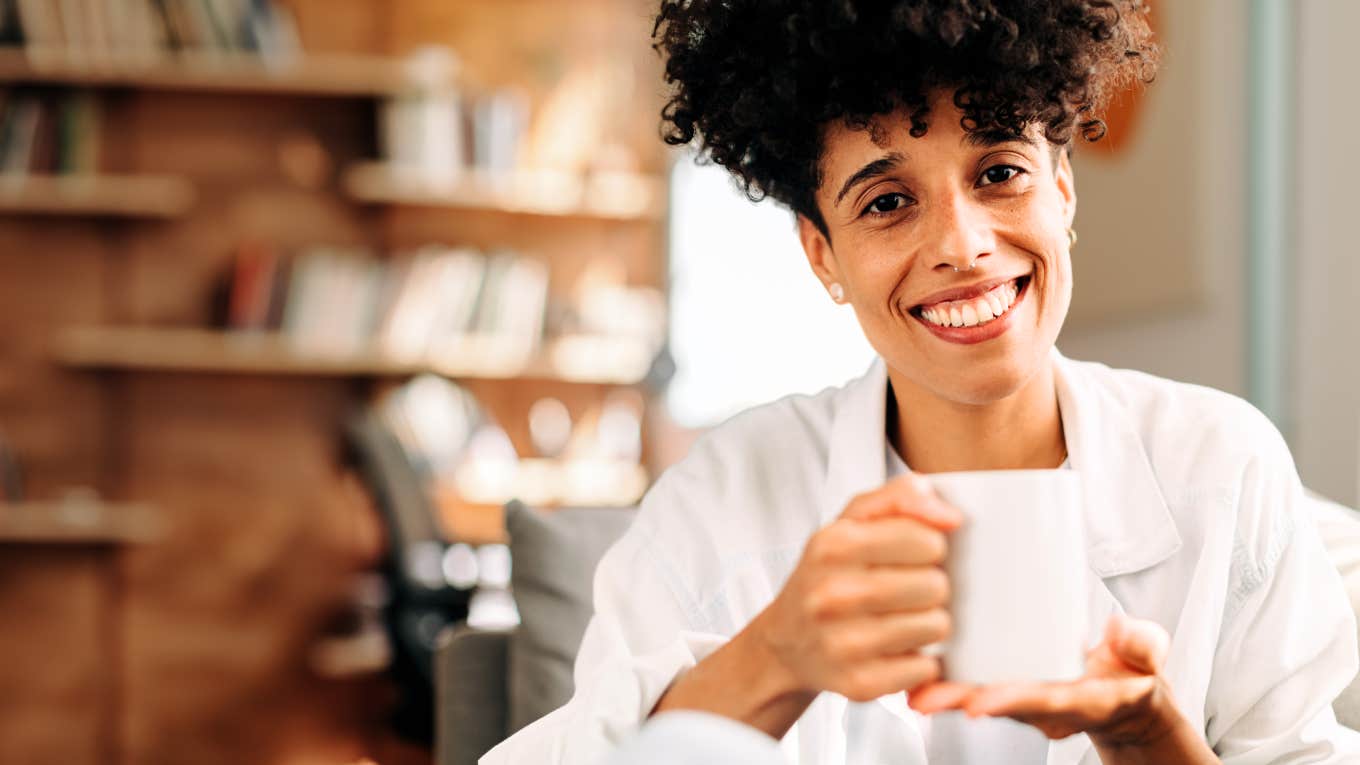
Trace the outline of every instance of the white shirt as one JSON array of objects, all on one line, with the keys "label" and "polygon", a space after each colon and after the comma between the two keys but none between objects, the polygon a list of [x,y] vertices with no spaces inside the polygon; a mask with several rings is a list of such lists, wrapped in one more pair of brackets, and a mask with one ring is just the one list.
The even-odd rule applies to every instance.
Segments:
[{"label": "white shirt", "polygon": [[[1064,358],[1053,354],[1069,461],[1082,475],[1091,599],[1090,634],[1097,637],[1113,610],[1158,622],[1173,636],[1165,672],[1182,713],[1228,765],[1360,762],[1360,737],[1337,724],[1329,704],[1357,673],[1356,629],[1345,594],[1303,506],[1305,500],[1289,451],[1273,425],[1251,406],[1228,394]],[[777,595],[815,530],[837,518],[851,497],[884,484],[886,371],[879,359],[862,378],[814,396],[793,396],[743,413],[705,435],[683,461],[663,474],[644,499],[633,526],[604,557],[595,576],[594,609],[577,659],[573,700],[494,748],[481,763],[595,764],[636,730],[676,675],[701,660],[748,623]],[[823,692],[780,743],[788,761],[816,765],[928,762],[921,727],[900,692],[863,705]],[[1088,738],[1080,734],[1048,745],[1047,765],[1095,765],[1100,761]]]}]

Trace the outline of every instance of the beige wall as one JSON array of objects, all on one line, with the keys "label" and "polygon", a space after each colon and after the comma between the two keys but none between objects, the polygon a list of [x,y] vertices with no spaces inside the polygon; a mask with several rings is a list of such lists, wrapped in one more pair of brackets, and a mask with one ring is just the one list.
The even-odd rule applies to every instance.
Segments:
[{"label": "beige wall", "polygon": [[[1058,345],[1068,355],[1220,388],[1240,395],[1245,393],[1245,343],[1242,304],[1244,285],[1245,133],[1243,128],[1246,19],[1246,4],[1228,0],[1208,0],[1202,3],[1161,3],[1162,39],[1168,51],[1155,88],[1172,88],[1188,97],[1164,99],[1146,113],[1139,140],[1164,141],[1171,151],[1186,157],[1182,168],[1171,170],[1165,178],[1138,183],[1113,182],[1097,169],[1084,175],[1080,156],[1076,165],[1078,198],[1077,229],[1097,223],[1109,214],[1091,215],[1091,207],[1109,208],[1111,200],[1129,199],[1129,209],[1152,209],[1141,223],[1156,233],[1140,234],[1135,226],[1128,235],[1144,237],[1147,248],[1175,233],[1178,247],[1194,256],[1198,286],[1192,298],[1173,305],[1102,315],[1095,307],[1072,315]],[[1083,284],[1083,269],[1099,272],[1104,264],[1083,265],[1108,254],[1089,245],[1097,236],[1083,236],[1073,253],[1077,300],[1089,299],[1090,287],[1108,289],[1098,278]],[[1167,220],[1155,214],[1158,199],[1167,197],[1191,199],[1199,211],[1194,224],[1169,233]],[[1184,270],[1164,268],[1157,278],[1184,279]],[[1185,145],[1197,146],[1197,151],[1183,152]]]},{"label": "beige wall", "polygon": [[[1360,193],[1360,154],[1351,138],[1360,122],[1360,102],[1355,99],[1353,30],[1360,25],[1360,3],[1343,0],[1310,0],[1298,3],[1297,50],[1296,198],[1295,246],[1286,270],[1293,275],[1294,325],[1290,331],[1292,360],[1288,383],[1289,420],[1284,426],[1305,484],[1353,506],[1360,498],[1360,319],[1353,307],[1360,294],[1360,246],[1353,230]],[[1183,116],[1185,128],[1218,136],[1178,181],[1193,184],[1212,221],[1204,246],[1203,299],[1198,303],[1160,314],[1100,320],[1077,317],[1066,329],[1059,345],[1070,356],[1093,359],[1246,394],[1245,282],[1245,100],[1246,3],[1212,0],[1218,33],[1199,34],[1191,47],[1201,66],[1196,82],[1205,104],[1200,114]],[[1073,255],[1081,290],[1081,258],[1100,256],[1078,248]],[[1178,76],[1176,69],[1167,68],[1162,79]],[[1188,47],[1170,39],[1178,52]],[[1079,197],[1084,190],[1078,167]]]},{"label": "beige wall", "polygon": [[1360,294],[1360,250],[1355,227],[1360,218],[1360,154],[1353,135],[1360,124],[1354,31],[1360,24],[1360,4],[1349,0],[1310,0],[1298,3],[1298,100],[1300,117],[1296,127],[1298,188],[1296,286],[1297,317],[1295,355],[1293,448],[1301,474],[1317,490],[1353,505],[1357,502],[1357,467],[1360,461],[1360,319],[1354,307]]}]

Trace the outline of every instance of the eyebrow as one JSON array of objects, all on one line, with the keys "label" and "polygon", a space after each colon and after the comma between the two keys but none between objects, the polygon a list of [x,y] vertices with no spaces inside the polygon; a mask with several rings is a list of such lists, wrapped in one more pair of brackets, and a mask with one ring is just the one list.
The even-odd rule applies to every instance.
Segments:
[{"label": "eyebrow", "polygon": [[1038,141],[1034,137],[1026,134],[1019,134],[1003,130],[981,130],[969,132],[965,135],[965,142],[970,146],[976,148],[988,148],[1008,143],[1019,143],[1038,148]]},{"label": "eyebrow", "polygon": [[840,203],[853,187],[868,180],[885,174],[901,165],[905,157],[901,153],[893,152],[870,162],[862,167],[848,178],[842,186],[835,200],[836,206]]}]

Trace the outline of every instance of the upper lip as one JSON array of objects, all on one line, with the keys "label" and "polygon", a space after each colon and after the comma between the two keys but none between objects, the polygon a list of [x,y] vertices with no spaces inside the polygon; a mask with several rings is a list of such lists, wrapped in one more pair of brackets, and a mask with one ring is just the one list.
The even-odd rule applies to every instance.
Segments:
[{"label": "upper lip", "polygon": [[919,301],[915,306],[922,307],[948,301],[966,300],[977,297],[995,288],[1000,285],[1027,276],[1022,274],[1015,276],[996,278],[975,283],[971,285],[940,291],[927,296]]}]

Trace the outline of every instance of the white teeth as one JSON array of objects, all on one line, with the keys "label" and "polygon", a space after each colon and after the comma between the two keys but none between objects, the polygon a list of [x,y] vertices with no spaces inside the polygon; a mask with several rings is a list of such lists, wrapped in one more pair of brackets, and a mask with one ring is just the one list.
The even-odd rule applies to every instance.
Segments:
[{"label": "white teeth", "polygon": [[963,317],[964,326],[977,326],[979,319],[977,312],[972,303],[967,303],[962,306],[961,312]]},{"label": "white teeth", "polygon": [[1018,296],[1018,288],[1015,280],[996,287],[987,293],[969,300],[949,302],[922,308],[920,314],[923,319],[938,326],[953,327],[970,327],[985,324],[1004,315],[1011,308]]}]

